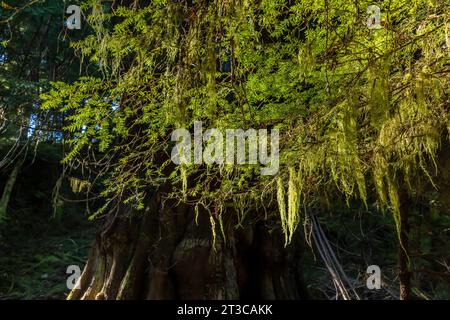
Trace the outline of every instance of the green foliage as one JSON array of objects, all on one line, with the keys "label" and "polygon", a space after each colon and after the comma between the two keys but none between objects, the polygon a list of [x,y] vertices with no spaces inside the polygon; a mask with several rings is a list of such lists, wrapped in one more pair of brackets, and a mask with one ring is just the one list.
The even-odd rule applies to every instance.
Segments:
[{"label": "green foliage", "polygon": [[[72,147],[65,160],[86,164],[87,156],[105,183],[105,196],[110,204],[118,200],[141,207],[145,194],[168,182],[180,187],[170,195],[219,208],[234,207],[245,216],[251,210],[273,206],[273,197],[277,195],[282,227],[289,242],[300,220],[301,210],[328,201],[330,193],[341,195],[348,201],[359,197],[363,202],[378,201],[379,207],[391,210],[399,229],[399,193],[405,189],[413,191],[416,177],[425,176],[432,180],[437,173],[436,156],[442,143],[448,139],[448,88],[450,84],[448,73],[448,5],[439,1],[418,0],[413,2],[398,0],[380,3],[382,14],[382,29],[371,30],[365,24],[368,1],[344,2],[336,0],[324,1],[251,1],[195,1],[191,6],[185,2],[153,1],[147,6],[116,6],[103,11],[95,4],[88,18],[93,34],[73,45],[85,58],[101,66],[102,76],[82,78],[74,84],[55,83],[53,91],[42,96],[45,108],[58,108],[63,112],[70,112],[66,127]],[[179,171],[170,167],[168,137],[175,127],[190,127],[199,118],[210,127],[225,128],[276,127],[282,132],[281,169],[278,177],[261,177],[254,166],[187,167]],[[227,61],[232,67],[225,72],[222,67]],[[196,184],[188,184],[189,177],[195,177]],[[91,157],[95,153],[100,154],[103,160]],[[287,180],[287,208],[284,192]],[[377,199],[371,196],[376,189]]]}]

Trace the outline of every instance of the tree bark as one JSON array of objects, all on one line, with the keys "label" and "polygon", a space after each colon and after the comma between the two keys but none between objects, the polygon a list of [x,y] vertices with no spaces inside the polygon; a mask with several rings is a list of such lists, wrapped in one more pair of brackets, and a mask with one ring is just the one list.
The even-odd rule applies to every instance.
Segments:
[{"label": "tree bark", "polygon": [[14,167],[11,173],[8,178],[8,179],[4,188],[2,196],[0,200],[0,222],[6,218],[7,214],[7,209],[13,188],[15,184],[21,166],[21,162],[18,162]]},{"label": "tree bark", "polygon": [[79,282],[81,288],[72,290],[67,299],[250,299],[307,299],[307,291],[303,281],[301,263],[301,241],[297,238],[290,247],[284,248],[282,235],[275,231],[269,234],[265,226],[257,224],[237,231],[232,227],[225,231],[226,235],[225,239],[217,231],[217,240],[213,241],[209,213],[200,211],[197,220],[192,207],[169,201],[161,202],[154,198],[143,213],[128,212],[125,216],[110,219],[98,234]]}]

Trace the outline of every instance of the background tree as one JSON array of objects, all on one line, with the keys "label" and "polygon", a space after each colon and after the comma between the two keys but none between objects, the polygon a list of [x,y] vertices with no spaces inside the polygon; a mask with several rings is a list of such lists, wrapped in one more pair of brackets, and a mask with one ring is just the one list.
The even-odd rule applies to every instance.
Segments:
[{"label": "background tree", "polygon": [[79,64],[77,59],[69,45],[69,38],[63,27],[63,13],[65,8],[63,2],[37,1],[17,1],[10,5],[2,1],[0,14],[1,39],[0,54],[0,90],[1,94],[0,103],[0,145],[1,151],[0,172],[9,174],[8,178],[0,184],[3,188],[3,192],[0,202],[0,220],[5,218],[12,190],[20,170],[28,154],[35,152],[39,142],[60,142],[62,138],[61,129],[64,116],[58,112],[40,110],[40,94],[48,90],[51,81],[69,81],[77,77]]}]

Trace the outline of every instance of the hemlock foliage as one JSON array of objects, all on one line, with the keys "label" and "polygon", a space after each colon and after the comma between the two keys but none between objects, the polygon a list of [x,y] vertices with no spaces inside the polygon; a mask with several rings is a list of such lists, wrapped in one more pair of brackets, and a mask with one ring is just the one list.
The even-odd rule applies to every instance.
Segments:
[{"label": "hemlock foliage", "polygon": [[[66,162],[83,160],[93,149],[102,154],[102,158],[92,164],[102,172],[106,187],[104,193],[110,205],[117,199],[141,207],[145,195],[168,181],[181,187],[193,176],[196,182],[174,192],[206,207],[215,207],[220,213],[225,206],[237,206],[244,215],[256,207],[269,207],[276,194],[282,224],[288,241],[309,208],[337,193],[349,201],[358,197],[365,203],[376,201],[379,207],[392,212],[399,230],[400,191],[415,192],[416,184],[426,178],[435,188],[434,177],[439,174],[436,157],[443,143],[448,140],[448,110],[449,64],[448,6],[439,1],[393,1],[380,3],[382,28],[370,30],[366,25],[366,9],[371,3],[364,1],[353,2],[323,1],[228,1],[158,1],[112,8],[94,1],[86,2],[85,8],[92,8],[87,20],[94,33],[72,45],[91,63],[98,63],[103,76],[86,76],[73,84],[55,83],[52,91],[43,95],[45,109],[57,108],[69,114],[65,129],[71,133],[71,150],[65,158]],[[174,128],[191,126],[196,119],[216,128],[279,128],[282,136],[280,177],[260,177],[253,166],[172,166],[165,155],[171,147],[166,138]]]}]

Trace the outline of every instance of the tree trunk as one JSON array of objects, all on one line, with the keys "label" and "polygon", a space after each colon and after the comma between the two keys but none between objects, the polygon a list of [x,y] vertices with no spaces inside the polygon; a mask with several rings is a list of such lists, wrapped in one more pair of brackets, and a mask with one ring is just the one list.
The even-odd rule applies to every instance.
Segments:
[{"label": "tree trunk", "polygon": [[301,259],[301,242],[298,238],[286,249],[283,245],[283,237],[275,231],[269,235],[266,227],[258,224],[237,231],[232,227],[225,229],[226,237],[225,241],[218,230],[215,242],[212,236],[209,214],[200,210],[197,221],[193,207],[168,202],[160,202],[157,196],[143,213],[129,213],[126,217],[112,218],[98,234],[79,282],[81,288],[72,290],[67,299],[255,299],[303,299],[308,297],[302,276]]},{"label": "tree trunk", "polygon": [[14,167],[6,183],[2,196],[0,200],[0,222],[6,218],[7,214],[7,209],[12,191],[14,186],[21,166],[21,162],[18,162]]}]

